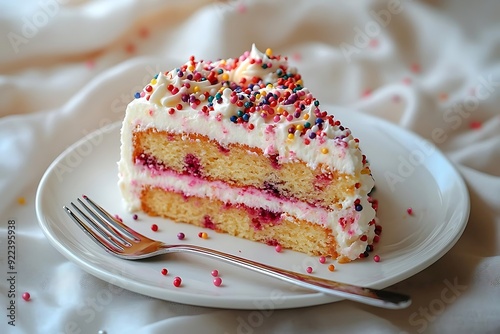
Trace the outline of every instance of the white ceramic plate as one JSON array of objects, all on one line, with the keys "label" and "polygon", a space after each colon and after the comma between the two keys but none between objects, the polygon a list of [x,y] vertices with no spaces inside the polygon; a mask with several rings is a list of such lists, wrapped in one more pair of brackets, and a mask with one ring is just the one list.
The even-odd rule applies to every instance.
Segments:
[{"label": "white ceramic plate", "polygon": [[[469,201],[467,189],[462,179],[450,162],[430,143],[413,134],[385,121],[361,114],[331,108],[359,139],[364,152],[369,158],[376,181],[375,197],[379,200],[379,216],[383,230],[380,242],[369,258],[346,264],[337,264],[334,272],[328,271],[328,263],[320,264],[317,258],[290,251],[276,252],[273,247],[240,239],[208,230],[209,239],[198,238],[201,228],[140,215],[137,221],[123,208],[117,184],[117,162],[119,158],[120,124],[115,124],[87,136],[64,151],[49,167],[42,179],[37,192],[36,207],[39,223],[47,238],[58,251],[92,275],[126,289],[161,299],[194,305],[238,309],[280,309],[315,305],[338,301],[338,298],[298,288],[286,283],[214,260],[189,254],[173,254],[137,262],[122,260],[109,255],[88,238],[67,216],[62,207],[83,194],[88,195],[112,213],[120,215],[131,227],[146,235],[168,242],[177,243],[177,232],[184,232],[187,238],[181,242],[198,244],[291,270],[303,272],[308,265],[314,268],[313,275],[348,283],[377,288],[385,288],[419,272],[443,256],[456,242],[465,228],[469,213]],[[213,286],[211,272],[214,268],[219,270],[224,285],[219,287]],[[174,276],[182,277],[182,286],[178,288],[172,285]],[[158,232],[152,232],[150,227],[153,222],[161,228]],[[382,260],[377,263],[373,261],[373,254],[378,254]],[[167,277],[161,274],[162,267],[169,270]],[[413,216],[406,212],[410,206],[413,210]]]}]

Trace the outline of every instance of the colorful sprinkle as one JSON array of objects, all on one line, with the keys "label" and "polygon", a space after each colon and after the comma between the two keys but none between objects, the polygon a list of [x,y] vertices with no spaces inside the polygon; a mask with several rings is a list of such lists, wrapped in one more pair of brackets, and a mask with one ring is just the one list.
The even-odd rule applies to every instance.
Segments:
[{"label": "colorful sprinkle", "polygon": [[152,224],[151,226],[151,230],[155,232],[158,231],[158,225],[156,224]]},{"label": "colorful sprinkle", "polygon": [[208,234],[205,232],[201,232],[197,235],[201,238],[204,239],[208,239]]},{"label": "colorful sprinkle", "polygon": [[132,220],[138,220],[138,215],[137,214],[133,214],[132,218],[134,219]]},{"label": "colorful sprinkle", "polygon": [[380,260],[381,260],[379,255],[374,255],[373,260],[376,262],[380,262]]},{"label": "colorful sprinkle", "polygon": [[213,280],[213,284],[218,287],[221,286],[222,283],[222,279],[219,277],[215,277]]},{"label": "colorful sprinkle", "polygon": [[359,256],[360,259],[369,257],[369,253],[365,251],[366,252],[361,253]]},{"label": "colorful sprinkle", "polygon": [[275,246],[275,251],[279,253],[282,251],[282,246],[278,244],[278,245]]},{"label": "colorful sprinkle", "polygon": [[85,64],[85,65],[89,70],[94,68],[95,66],[95,61],[92,59],[90,59],[86,61]]},{"label": "colorful sprinkle", "polygon": [[421,71],[421,66],[417,63],[415,63],[411,65],[411,71],[414,73],[420,73]]},{"label": "colorful sprinkle", "polygon": [[139,29],[139,36],[142,38],[148,38],[150,33],[149,29],[145,27],[143,27]]},{"label": "colorful sprinkle", "polygon": [[211,274],[214,278],[215,277],[219,276],[219,271],[215,269],[213,270],[212,270]]},{"label": "colorful sprinkle", "polygon": [[136,50],[136,48],[134,44],[130,43],[125,46],[125,51],[130,54],[134,53]]},{"label": "colorful sprinkle", "polygon": [[26,201],[24,197],[19,197],[17,200],[18,204],[23,205],[27,204],[26,203]]},{"label": "colorful sprinkle", "polygon": [[326,257],[324,256],[320,256],[319,261],[322,265],[323,264],[326,262]]},{"label": "colorful sprinkle", "polygon": [[301,53],[297,52],[295,52],[292,56],[292,57],[295,61],[299,61],[303,58],[302,57]]},{"label": "colorful sprinkle", "polygon": [[309,266],[306,268],[306,272],[309,273],[309,274],[313,272],[313,268]]},{"label": "colorful sprinkle", "polygon": [[410,206],[407,210],[407,212],[409,215],[413,215],[413,210]]},{"label": "colorful sprinkle", "polygon": [[168,270],[165,268],[164,267],[161,271],[161,274],[165,276],[168,274]]},{"label": "colorful sprinkle", "polygon": [[245,13],[247,8],[244,3],[239,3],[237,7],[237,11],[240,15],[241,14]]},{"label": "colorful sprinkle", "polygon": [[183,240],[185,238],[185,234],[183,232],[179,232],[177,235],[177,237],[179,240]]},{"label": "colorful sprinkle", "polygon": [[331,263],[328,267],[328,270],[332,272],[335,270],[335,266],[332,264]]},{"label": "colorful sprinkle", "polygon": [[471,121],[469,124],[469,128],[475,130],[480,129],[482,127],[482,123],[478,121]]},{"label": "colorful sprinkle", "polygon": [[173,281],[173,285],[176,287],[180,287],[182,282],[182,279],[180,277],[176,276]]}]

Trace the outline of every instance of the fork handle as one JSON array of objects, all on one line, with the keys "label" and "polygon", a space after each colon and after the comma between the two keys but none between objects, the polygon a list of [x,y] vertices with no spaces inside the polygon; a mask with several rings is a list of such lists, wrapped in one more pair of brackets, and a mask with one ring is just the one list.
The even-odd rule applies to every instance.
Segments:
[{"label": "fork handle", "polygon": [[296,285],[305,288],[359,302],[370,305],[391,309],[400,309],[408,307],[411,303],[410,297],[406,295],[398,293],[370,288],[357,286],[333,281],[321,278],[303,274],[267,265],[226,253],[211,249],[195,245],[163,245],[170,252],[185,252],[198,254],[214,258],[258,272]]}]

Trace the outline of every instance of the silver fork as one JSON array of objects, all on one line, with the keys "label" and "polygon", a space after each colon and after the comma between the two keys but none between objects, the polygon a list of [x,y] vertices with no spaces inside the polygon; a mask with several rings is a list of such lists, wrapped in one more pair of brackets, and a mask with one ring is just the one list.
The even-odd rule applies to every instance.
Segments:
[{"label": "silver fork", "polygon": [[391,309],[399,309],[407,307],[412,303],[409,296],[393,292],[351,285],[290,271],[267,265],[215,250],[195,245],[182,244],[170,245],[144,236],[128,227],[86,196],[83,196],[83,200],[78,197],[77,201],[87,213],[71,201],[72,210],[66,206],[62,207],[77,225],[100,246],[110,253],[120,258],[130,260],[138,260],[172,252],[182,252],[193,253],[214,258],[282,280],[309,289],[374,306]]}]

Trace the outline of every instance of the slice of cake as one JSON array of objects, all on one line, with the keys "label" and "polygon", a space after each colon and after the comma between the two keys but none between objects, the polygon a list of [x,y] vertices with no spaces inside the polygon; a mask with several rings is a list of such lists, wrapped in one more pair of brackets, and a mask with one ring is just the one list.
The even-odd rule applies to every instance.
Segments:
[{"label": "slice of cake", "polygon": [[314,255],[330,256],[343,263],[367,255],[376,236],[375,212],[368,195],[374,185],[369,166],[350,130],[332,115],[322,109],[318,100],[304,87],[300,74],[288,65],[287,58],[273,55],[269,48],[264,54],[254,46],[238,58],[213,61],[197,60],[192,56],[188,62],[178,68],[156,75],[128,106],[121,131],[121,159],[119,163],[119,183],[127,208],[132,211],[141,210],[148,214],[195,225],[231,235]]}]

